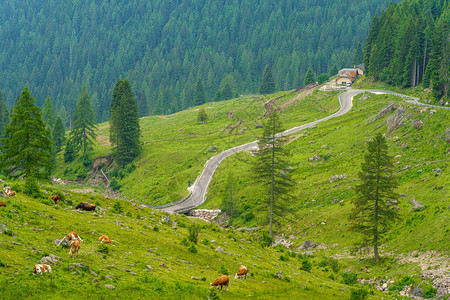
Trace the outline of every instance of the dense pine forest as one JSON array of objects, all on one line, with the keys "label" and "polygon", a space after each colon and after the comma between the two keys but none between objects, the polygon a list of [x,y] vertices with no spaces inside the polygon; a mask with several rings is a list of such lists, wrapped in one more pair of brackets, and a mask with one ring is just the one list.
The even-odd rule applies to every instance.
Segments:
[{"label": "dense pine forest", "polygon": [[364,57],[364,64],[369,75],[394,85],[406,87],[415,87],[422,84],[424,88],[432,87],[432,97],[435,102],[441,102],[448,101],[450,86],[449,74],[450,70],[450,3],[445,0],[413,0],[403,2],[397,5],[391,5],[378,17],[374,17],[366,42]]},{"label": "dense pine forest", "polygon": [[277,90],[286,90],[302,86],[305,73],[309,67],[316,73],[334,73],[339,68],[351,65],[359,42],[363,45],[373,17],[387,7],[389,0],[352,0],[324,1],[312,0],[290,1],[267,0],[261,1],[188,0],[152,1],[133,0],[97,1],[60,1],[4,0],[0,10],[0,68],[0,88],[9,106],[13,105],[24,86],[28,86],[40,107],[47,97],[51,98],[58,112],[62,109],[70,115],[74,113],[79,92],[84,84],[91,95],[97,122],[108,120],[113,85],[119,77],[128,78],[138,101],[140,115],[172,113],[193,105],[196,83],[201,80],[208,100],[221,100],[241,94],[257,93],[264,68],[268,65],[272,67]]}]

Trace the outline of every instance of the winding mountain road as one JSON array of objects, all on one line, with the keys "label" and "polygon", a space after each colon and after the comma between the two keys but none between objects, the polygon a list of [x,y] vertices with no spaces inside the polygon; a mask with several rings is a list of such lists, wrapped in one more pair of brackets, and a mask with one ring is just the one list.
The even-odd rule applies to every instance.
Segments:
[{"label": "winding mountain road", "polygon": [[[178,201],[159,206],[153,207],[152,208],[160,209],[169,213],[185,213],[191,210],[205,202],[207,190],[216,169],[223,160],[229,156],[241,151],[246,151],[254,149],[257,149],[257,140],[249,143],[229,149],[215,156],[208,160],[201,174],[189,189],[190,193],[187,197]],[[326,121],[332,118],[338,117],[343,115],[351,110],[353,97],[360,93],[369,92],[376,94],[390,94],[411,100],[404,100],[410,103],[420,105],[426,105],[418,102],[418,98],[412,97],[389,91],[379,90],[349,90],[339,95],[338,97],[340,108],[337,112],[331,115],[315,121],[296,127],[287,130],[278,134],[279,137],[293,134],[305,129],[312,127],[319,123]]]}]

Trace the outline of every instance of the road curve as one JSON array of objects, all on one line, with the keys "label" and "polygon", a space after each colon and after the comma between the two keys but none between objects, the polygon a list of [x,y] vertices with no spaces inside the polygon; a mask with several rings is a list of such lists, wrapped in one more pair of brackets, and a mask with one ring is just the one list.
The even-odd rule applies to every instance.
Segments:
[{"label": "road curve", "polygon": [[[240,146],[234,147],[221,153],[216,155],[207,161],[201,174],[196,180],[193,185],[189,188],[190,194],[186,197],[178,201],[159,206],[151,207],[156,209],[160,209],[169,213],[184,213],[200,205],[205,202],[207,190],[216,169],[223,160],[229,156],[241,151],[245,151],[253,149],[257,149],[257,141],[254,141]],[[342,93],[338,96],[340,107],[338,111],[331,115],[315,121],[296,127],[286,130],[276,135],[280,137],[293,134],[310,127],[314,126],[319,123],[345,114],[345,113],[349,112],[352,106],[352,100],[355,95],[366,92],[369,92],[377,94],[392,94],[403,98],[412,99],[410,100],[404,100],[412,103],[422,105],[418,103],[416,98],[389,91],[379,90],[350,90]]]}]

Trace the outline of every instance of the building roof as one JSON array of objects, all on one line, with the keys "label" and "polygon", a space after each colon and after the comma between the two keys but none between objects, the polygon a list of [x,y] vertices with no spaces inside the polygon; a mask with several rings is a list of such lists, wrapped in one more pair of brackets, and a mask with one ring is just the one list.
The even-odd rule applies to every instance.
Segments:
[{"label": "building roof", "polygon": [[363,70],[364,72],[365,68],[364,70],[364,64],[362,63],[360,64],[359,64],[354,68],[359,68]]},{"label": "building roof", "polygon": [[345,77],[349,78],[352,82],[357,78],[358,74],[358,72],[356,68],[342,68],[338,73],[338,77]]}]

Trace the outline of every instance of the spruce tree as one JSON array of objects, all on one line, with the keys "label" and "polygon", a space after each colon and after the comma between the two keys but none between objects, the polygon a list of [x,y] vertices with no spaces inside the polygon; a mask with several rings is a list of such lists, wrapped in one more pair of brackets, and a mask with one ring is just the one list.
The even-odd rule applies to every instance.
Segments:
[{"label": "spruce tree", "polygon": [[44,122],[47,124],[47,128],[51,130],[53,130],[53,129],[55,125],[56,117],[53,103],[50,97],[47,97],[44,103],[42,111],[43,117]]},{"label": "spruce tree", "polygon": [[362,63],[363,61],[363,57],[364,55],[362,47],[360,42],[358,42],[357,46],[354,52],[353,61],[353,65],[355,66]]},{"label": "spruce tree", "polygon": [[6,127],[9,123],[9,112],[7,107],[6,102],[1,91],[0,92],[0,138],[3,138],[4,136],[4,131]]},{"label": "spruce tree", "polygon": [[133,161],[139,155],[141,150],[140,137],[140,131],[138,107],[129,82],[128,79],[123,80],[119,79],[116,83],[113,93],[113,99],[111,103],[110,132],[110,139],[118,166],[123,166]]},{"label": "spruce tree", "polygon": [[58,114],[61,118],[66,129],[67,127],[68,129],[67,123],[68,121],[68,117],[67,112],[64,106],[65,105],[62,105],[58,113]]},{"label": "spruce tree", "polygon": [[203,108],[202,108],[198,111],[197,120],[197,121],[203,123],[203,124],[207,123],[208,117],[205,109]]},{"label": "spruce tree", "polygon": [[233,218],[233,214],[236,209],[234,206],[235,202],[234,197],[233,199],[234,193],[234,178],[232,173],[228,173],[227,180],[225,190],[223,194],[221,209],[222,211],[227,213],[230,217],[230,219]]},{"label": "spruce tree", "polygon": [[307,71],[304,78],[303,85],[306,85],[317,82],[316,81],[315,74],[310,67]]},{"label": "spruce tree", "polygon": [[261,205],[263,210],[267,212],[267,220],[269,224],[269,234],[273,238],[273,224],[276,220],[276,216],[281,217],[287,212],[289,200],[292,200],[292,189],[294,185],[291,168],[289,163],[289,159],[291,155],[289,150],[285,145],[287,141],[287,137],[277,137],[277,133],[282,131],[282,125],[278,113],[274,112],[264,124],[263,134],[258,142],[259,154],[256,158],[253,168],[253,172],[255,177],[255,181],[259,183],[264,187],[265,195]]},{"label": "spruce tree", "polygon": [[206,95],[204,90],[203,85],[200,79],[200,77],[197,81],[195,88],[194,97],[193,102],[195,106],[201,105],[205,103],[206,103]]},{"label": "spruce tree", "polygon": [[391,223],[398,219],[398,208],[396,204],[398,196],[394,191],[398,184],[396,178],[393,174],[393,166],[391,158],[388,154],[388,147],[385,137],[378,133],[372,140],[367,142],[368,154],[365,155],[364,160],[361,166],[361,170],[358,174],[361,183],[354,188],[358,196],[352,202],[354,206],[349,216],[352,230],[359,232],[363,235],[364,239],[363,246],[373,246],[375,260],[377,263],[380,259],[378,251],[378,246],[381,242],[381,238],[388,230]]},{"label": "spruce tree", "polygon": [[264,70],[263,75],[259,89],[259,93],[264,94],[269,94],[274,92],[275,90],[275,83],[271,68],[267,65]]},{"label": "spruce tree", "polygon": [[14,177],[37,178],[48,178],[53,168],[52,159],[52,147],[50,137],[50,132],[43,121],[41,112],[34,99],[31,95],[29,89],[25,87],[16,105],[12,107],[12,112],[10,116],[10,122],[5,129],[5,137],[2,141],[2,152],[0,159],[3,169],[6,174]]},{"label": "spruce tree", "polygon": [[93,144],[96,137],[95,129],[96,131],[95,117],[89,94],[85,85],[84,84],[81,92],[80,96],[77,100],[76,109],[73,118],[73,127],[69,134],[69,138],[74,147],[75,155],[81,150],[82,152],[82,157],[85,158],[88,152],[91,148]]},{"label": "spruce tree", "polygon": [[221,94],[221,99],[225,100],[232,99],[233,97],[233,91],[231,85],[227,82],[224,86],[222,91]]},{"label": "spruce tree", "polygon": [[52,132],[53,141],[54,149],[57,153],[61,151],[62,147],[65,143],[66,138],[65,137],[65,127],[62,120],[61,116],[57,115],[59,116],[56,119],[55,125]]}]

